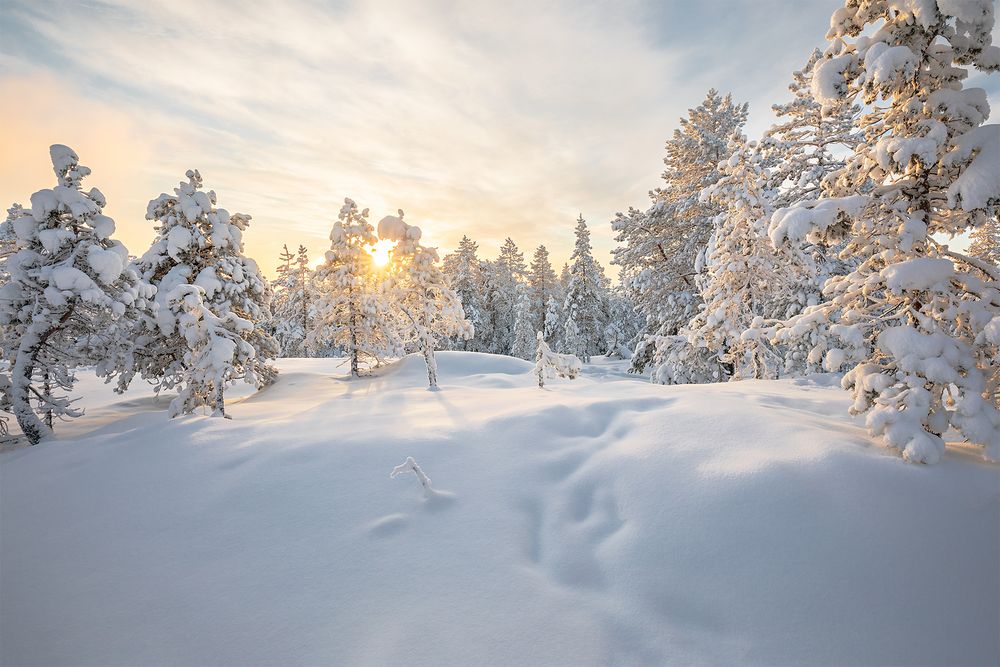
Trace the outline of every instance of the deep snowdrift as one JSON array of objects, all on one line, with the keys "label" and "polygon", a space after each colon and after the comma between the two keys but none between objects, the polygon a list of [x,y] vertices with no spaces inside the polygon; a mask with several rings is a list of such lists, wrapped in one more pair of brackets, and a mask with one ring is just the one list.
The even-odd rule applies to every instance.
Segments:
[{"label": "deep snowdrift", "polygon": [[[662,387],[625,376],[620,366],[599,359],[575,382],[557,380],[539,391],[526,362],[491,355],[440,353],[441,392],[427,392],[422,361],[410,357],[370,378],[348,381],[335,360],[285,360],[277,385],[253,396],[232,394],[232,421],[202,417],[166,419],[167,398],[156,401],[140,388],[120,398],[89,376],[81,383],[89,414],[61,429],[62,440],[0,454],[0,662],[7,664],[402,664],[795,663],[996,664],[1000,659],[1000,469],[956,448],[936,467],[913,466],[871,445],[858,425],[845,416],[847,397],[840,390],[808,382],[744,382],[725,385]],[[414,457],[442,494],[427,501],[415,476],[388,477],[409,456]]]}]

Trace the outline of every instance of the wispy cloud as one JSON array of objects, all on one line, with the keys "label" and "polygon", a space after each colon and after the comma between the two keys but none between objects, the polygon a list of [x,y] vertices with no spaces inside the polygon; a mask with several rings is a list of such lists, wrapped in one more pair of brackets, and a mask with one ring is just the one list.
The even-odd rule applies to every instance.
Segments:
[{"label": "wispy cloud", "polygon": [[134,251],[142,251],[152,232],[142,217],[146,200],[173,186],[187,168],[198,167],[227,208],[251,213],[256,220],[247,237],[249,251],[269,268],[282,242],[303,243],[319,254],[341,199],[347,194],[380,215],[402,207],[432,242],[450,250],[464,232],[480,241],[487,256],[510,234],[528,253],[538,242],[548,245],[559,262],[567,258],[577,212],[591,220],[597,250],[605,260],[613,243],[607,223],[618,209],[646,203],[646,191],[657,184],[663,143],[681,115],[713,85],[753,104],[752,133],[769,123],[769,103],[783,99],[789,74],[820,43],[836,0],[824,0],[793,6],[778,0],[644,3],[398,1],[323,3],[306,0],[211,3],[182,0],[135,2],[24,3],[7,1],[0,9],[4,38],[0,60],[0,86],[7,101],[12,91],[24,104],[7,106],[4,134],[19,137],[0,158],[0,197],[21,200],[48,182],[45,146],[54,141],[77,144],[83,161],[95,168],[93,181],[107,193],[123,235]]}]

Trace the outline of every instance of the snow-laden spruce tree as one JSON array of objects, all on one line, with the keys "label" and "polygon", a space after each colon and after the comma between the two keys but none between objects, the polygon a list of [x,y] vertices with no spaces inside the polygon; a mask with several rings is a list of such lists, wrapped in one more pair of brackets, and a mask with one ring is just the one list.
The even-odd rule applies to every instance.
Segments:
[{"label": "snow-laden spruce tree", "polygon": [[533,346],[535,333],[547,331],[548,303],[550,298],[558,294],[558,279],[551,264],[548,251],[544,245],[540,245],[534,252],[530,266],[527,280],[529,305],[532,326],[531,341]]},{"label": "snow-laden spruce tree", "polygon": [[969,255],[973,257],[996,266],[1000,266],[1000,215],[997,215],[975,229],[970,236]]},{"label": "snow-laden spruce tree", "polygon": [[[771,106],[779,121],[765,133],[759,148],[766,166],[772,203],[775,208],[817,199],[829,188],[828,179],[844,167],[846,158],[863,139],[857,123],[861,108],[851,100],[839,100],[825,105],[815,98],[812,85],[814,65],[822,58],[822,51],[815,49],[801,70],[794,72],[789,89],[793,96],[789,102]],[[776,303],[784,302],[784,317],[789,318],[822,299],[822,286],[829,276],[847,274],[857,262],[848,255],[841,258],[842,245],[826,246],[807,242],[784,245],[774,249],[786,259],[782,264],[789,272],[785,280],[776,282],[774,296]],[[807,342],[796,340],[779,347],[785,358],[784,372],[795,375],[821,370],[820,360],[810,356]]]},{"label": "snow-laden spruce tree", "polygon": [[532,299],[529,286],[521,285],[519,291],[515,313],[515,320],[511,356],[527,360],[531,359],[535,352],[535,336],[537,332],[534,328],[535,319],[532,310]]},{"label": "snow-laden spruce tree", "polygon": [[[720,208],[704,257],[705,272],[699,278],[703,307],[682,331],[687,347],[667,336],[658,341],[657,359],[670,366],[680,363],[689,367],[681,370],[656,367],[653,378],[670,381],[698,376],[697,369],[711,369],[710,376],[698,378],[702,382],[728,379],[777,377],[783,361],[764,336],[748,335],[752,325],[784,315],[784,295],[796,290],[795,272],[782,265],[764,231],[772,211],[768,189],[768,173],[756,143],[737,136],[730,144],[734,154],[720,167],[721,178],[703,191],[703,197]],[[725,374],[718,378],[715,361]]]},{"label": "snow-laden spruce tree", "polygon": [[610,291],[605,295],[607,318],[603,335],[603,347],[605,356],[623,359],[630,359],[638,338],[644,328],[641,314],[637,312],[625,289],[620,284]]},{"label": "snow-laden spruce tree", "polygon": [[[773,105],[772,109],[779,120],[765,133],[760,146],[768,171],[773,207],[779,208],[805,201],[818,199],[829,186],[828,178],[845,167],[845,159],[864,139],[857,123],[861,108],[851,100],[827,101],[826,106],[816,99],[812,86],[813,68],[822,57],[822,51],[815,49],[801,71],[794,71],[789,89],[794,98],[786,103]],[[829,276],[846,274],[854,267],[849,256],[840,258],[841,246],[828,247],[806,242],[797,245],[786,244],[777,250],[788,257],[787,267],[791,273],[786,281],[798,286],[785,294],[786,306],[785,318],[790,317],[820,300],[822,285]],[[818,370],[805,361],[802,352],[795,345],[786,347],[786,372],[795,373]]]},{"label": "snow-laden spruce tree", "polygon": [[[982,277],[987,280],[1000,273],[1000,209],[997,214],[985,224],[976,228],[972,234],[968,252],[970,256],[979,261],[978,265]],[[987,376],[987,396],[992,398],[995,404],[1000,408],[1000,355],[993,360],[990,368],[984,369]],[[1000,346],[1000,317],[995,317],[986,328],[986,339],[994,345]]]},{"label": "snow-laden spruce tree", "polygon": [[318,340],[327,340],[333,345],[342,347],[350,361],[351,377],[359,377],[362,363],[378,363],[385,356],[402,352],[402,346],[386,294],[375,274],[370,249],[378,240],[369,218],[368,208],[360,210],[353,200],[346,198],[330,233],[331,247],[326,253],[325,261],[316,271],[317,298],[315,302],[316,314],[307,344],[315,346]]},{"label": "snow-laden spruce tree", "polygon": [[561,354],[552,351],[545,341],[543,332],[536,332],[536,347],[534,372],[539,388],[544,388],[545,379],[555,377],[574,379],[582,372],[582,363],[577,357],[571,354]]},{"label": "snow-laden spruce tree", "polygon": [[790,102],[772,105],[772,110],[779,121],[766,131],[760,143],[760,151],[769,167],[768,174],[770,187],[774,190],[773,203],[776,208],[788,206],[798,202],[817,199],[823,194],[824,182],[829,175],[843,168],[846,156],[860,144],[863,138],[856,122],[861,108],[851,100],[843,99],[828,101],[825,107],[814,95],[812,84],[814,67],[823,57],[822,51],[815,49],[801,71],[792,72],[792,83],[787,87],[793,97]]},{"label": "snow-laden spruce tree", "polygon": [[271,282],[272,295],[271,306],[272,318],[271,330],[280,347],[282,357],[310,357],[310,351],[305,342],[309,332],[311,302],[313,298],[312,272],[309,267],[308,250],[300,245],[297,252],[293,254],[285,244],[279,258],[280,263],[277,270],[277,278]]},{"label": "snow-laden spruce tree", "polygon": [[[253,367],[256,362],[256,349],[243,337],[253,332],[254,323],[230,311],[221,316],[215,315],[207,290],[200,285],[183,283],[170,290],[166,299],[160,303],[157,320],[163,321],[168,315],[174,324],[173,331],[183,339],[185,347],[181,360],[185,368],[181,388],[170,406],[170,417],[191,413],[201,406],[211,407],[213,416],[226,417],[224,397],[225,386],[232,381],[239,369]],[[250,383],[260,386],[262,380],[255,378]]]},{"label": "snow-laden spruce tree", "polygon": [[155,309],[145,315],[135,330],[136,349],[130,371],[122,376],[118,389],[124,390],[136,373],[153,384],[157,392],[180,387],[179,397],[171,403],[171,416],[191,413],[203,405],[211,407],[215,416],[224,416],[224,389],[227,384],[241,379],[257,388],[272,383],[278,370],[267,362],[278,355],[278,344],[266,330],[271,295],[270,288],[254,260],[244,256],[243,235],[250,222],[250,216],[217,208],[215,191],[204,191],[202,178],[198,170],[189,170],[172,195],[164,193],[148,203],[146,218],[154,222],[156,234],[150,249],[133,264],[143,279],[156,287]]},{"label": "snow-laden spruce tree", "polygon": [[607,320],[606,310],[607,280],[602,269],[593,256],[589,230],[581,213],[578,218],[575,230],[575,247],[571,256],[569,273],[570,277],[564,300],[564,336],[563,343],[565,352],[576,355],[588,364],[592,355],[598,355],[605,351],[603,346],[604,330]]},{"label": "snow-laden spruce tree", "polygon": [[304,332],[298,328],[296,320],[287,318],[287,311],[286,302],[290,300],[295,291],[297,281],[294,276],[293,264],[295,257],[285,243],[279,256],[279,264],[276,271],[278,276],[271,282],[272,297],[271,302],[271,316],[269,322],[268,331],[275,339],[279,346],[279,357],[300,356],[295,353],[301,351]]},{"label": "snow-laden spruce tree", "polygon": [[548,298],[546,305],[546,312],[545,327],[543,331],[544,338],[553,349],[560,351],[564,349],[564,342],[565,324],[563,306],[565,300],[564,291],[560,285],[555,293]]},{"label": "snow-laden spruce tree", "polygon": [[848,275],[830,277],[823,290],[827,302],[808,308],[789,324],[817,340],[816,348],[836,365],[854,363],[842,385],[854,393],[853,413],[867,413],[868,428],[910,461],[935,462],[944,452],[943,434],[952,427],[968,441],[985,447],[988,456],[1000,457],[1000,413],[988,394],[988,379],[995,369],[997,349],[990,327],[1000,313],[1000,275],[982,262],[953,251],[936,239],[986,225],[1000,201],[1000,125],[982,125],[989,111],[984,90],[961,86],[970,66],[989,72],[1000,68],[1000,49],[991,45],[994,6],[990,0],[944,0],[904,3],[891,0],[850,0],[831,18],[830,45],[814,69],[812,86],[823,104],[864,103],[865,142],[834,177],[827,197],[775,212],[769,230],[774,243],[847,240],[843,253],[857,258],[858,266]]},{"label": "snow-laden spruce tree", "polygon": [[527,269],[523,256],[512,239],[507,237],[496,260],[489,262],[485,262],[481,265],[484,285],[484,295],[485,326],[482,338],[482,350],[486,352],[510,355],[514,338],[515,314],[518,297]]},{"label": "snow-laden spruce tree", "polygon": [[650,363],[656,336],[676,334],[693,316],[699,304],[695,265],[712,231],[712,220],[719,211],[709,202],[701,202],[699,193],[718,179],[717,164],[728,157],[727,146],[728,139],[743,126],[747,117],[747,104],[734,104],[729,94],[723,97],[713,88],[699,106],[690,110],[666,144],[664,185],[651,193],[652,206],[644,212],[630,207],[627,214],[618,214],[612,224],[619,246],[613,250],[613,263],[617,264],[632,299],[646,320],[648,338],[640,342],[633,357],[633,369],[640,372]]},{"label": "snow-laden spruce tree", "polygon": [[17,250],[17,238],[13,226],[13,221],[26,215],[25,211],[22,205],[14,203],[7,211],[8,214],[4,225],[0,225],[0,263],[0,285],[5,284],[9,281],[10,275],[7,269],[6,262]]},{"label": "snow-laden spruce tree", "polygon": [[485,337],[487,325],[484,304],[484,287],[480,260],[477,255],[479,245],[464,234],[456,251],[445,256],[443,263],[443,268],[451,287],[459,297],[466,317],[474,328],[475,335],[471,340],[460,336],[453,338],[449,345],[455,349],[469,351],[482,351],[481,342]]},{"label": "snow-laden spruce tree", "polygon": [[107,201],[98,189],[81,190],[82,180],[91,173],[70,147],[56,144],[49,148],[56,179],[56,186],[31,194],[31,209],[15,206],[0,229],[4,252],[0,269],[5,279],[0,291],[0,340],[11,371],[0,384],[4,387],[4,406],[14,414],[24,435],[33,445],[51,432],[54,419],[79,415],[68,396],[54,393],[72,391],[76,366],[94,363],[98,376],[111,378],[127,361],[131,347],[127,333],[154,291],[128,265],[128,252],[120,242],[112,239],[116,223],[102,212]]},{"label": "snow-laden spruce tree", "polygon": [[396,320],[400,326],[398,336],[404,345],[414,346],[423,354],[430,388],[437,388],[437,366],[434,353],[439,341],[455,336],[468,339],[474,335],[473,325],[465,318],[460,297],[450,286],[441,267],[436,249],[423,246],[420,242],[422,230],[403,221],[404,213],[400,209],[397,216],[385,216],[378,224],[378,238],[397,243],[390,254],[389,277],[386,288],[391,306],[402,314]]}]

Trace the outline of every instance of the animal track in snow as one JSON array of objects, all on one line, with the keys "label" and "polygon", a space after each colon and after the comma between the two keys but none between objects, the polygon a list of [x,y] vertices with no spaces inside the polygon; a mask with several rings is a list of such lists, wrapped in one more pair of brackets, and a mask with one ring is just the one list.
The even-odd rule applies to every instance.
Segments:
[{"label": "animal track in snow", "polygon": [[573,484],[546,512],[537,505],[526,503],[525,507],[529,510],[529,523],[535,536],[530,549],[539,565],[555,580],[564,585],[598,588],[604,585],[604,578],[598,555],[601,545],[620,530],[624,524],[619,512],[616,498],[609,488],[595,480],[586,480]]}]

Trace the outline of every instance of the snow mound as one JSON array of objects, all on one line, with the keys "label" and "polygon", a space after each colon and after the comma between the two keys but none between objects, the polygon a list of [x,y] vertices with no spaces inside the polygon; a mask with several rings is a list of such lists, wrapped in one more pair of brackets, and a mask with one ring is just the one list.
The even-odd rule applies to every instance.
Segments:
[{"label": "snow mound", "polygon": [[[860,423],[845,416],[849,396],[822,379],[663,387],[614,371],[614,362],[601,360],[601,371],[539,391],[528,362],[485,354],[442,353],[442,392],[426,392],[420,358],[406,357],[379,376],[344,381],[346,370],[337,359],[282,360],[279,382],[261,392],[229,401],[231,421],[192,416],[172,420],[141,386],[119,398],[89,373],[81,373],[86,416],[61,429],[63,440],[0,454],[0,562],[0,664],[410,664],[996,664],[1000,659],[1000,570],[1000,469],[953,447],[936,467],[912,466],[870,444]],[[387,473],[411,456],[448,494],[430,503],[416,480],[392,480]]]},{"label": "snow mound", "polygon": [[[509,376],[527,374],[534,369],[533,363],[513,357],[486,353],[444,351],[435,353],[440,378],[443,385],[465,378],[488,375],[498,375]],[[414,352],[373,372],[376,377],[392,376],[395,382],[403,378],[416,379],[426,385],[426,370],[423,355]],[[529,384],[532,380],[526,379]]]}]

